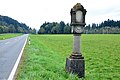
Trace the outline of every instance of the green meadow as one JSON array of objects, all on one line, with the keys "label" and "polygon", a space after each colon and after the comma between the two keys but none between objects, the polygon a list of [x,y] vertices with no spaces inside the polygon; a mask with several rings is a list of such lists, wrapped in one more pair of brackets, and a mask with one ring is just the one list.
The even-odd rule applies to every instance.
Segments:
[{"label": "green meadow", "polygon": [[[73,35],[29,35],[29,36],[31,43],[26,45],[19,68],[16,74],[16,80],[81,80],[76,75],[70,74],[65,71],[65,65],[66,59],[72,52],[73,39]],[[85,80],[120,80],[120,35],[118,34],[89,34],[87,35],[83,34],[82,37],[82,55],[84,56],[85,60]]]},{"label": "green meadow", "polygon": [[23,34],[0,34],[0,40],[4,40],[10,38],[11,38],[22,35]]}]

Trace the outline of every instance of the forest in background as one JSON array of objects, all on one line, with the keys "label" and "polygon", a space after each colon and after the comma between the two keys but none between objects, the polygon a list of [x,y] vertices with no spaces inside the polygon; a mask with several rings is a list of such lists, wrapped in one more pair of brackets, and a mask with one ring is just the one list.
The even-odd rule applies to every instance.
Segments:
[{"label": "forest in background", "polygon": [[7,16],[4,16],[0,15],[0,34],[3,33],[26,33],[24,34],[30,33],[35,34],[36,33],[36,29],[33,29],[28,26],[24,23],[19,23],[18,21],[11,18]]},{"label": "forest in background", "polygon": [[55,22],[51,22],[53,23],[47,22],[43,23],[40,27],[39,32],[38,30],[38,34],[70,34],[71,32],[71,28],[68,22],[68,24],[63,23],[65,22],[63,21],[59,22],[61,23]]},{"label": "forest in background", "polygon": [[[103,23],[98,24],[92,23],[92,25],[90,25],[90,24],[85,26],[84,30],[84,34],[119,34],[120,32],[120,20],[118,21],[116,21],[108,19],[108,20],[101,22]],[[47,22],[43,23],[40,27],[39,32],[38,30],[38,34],[71,34],[71,27],[69,23],[65,24],[65,22],[63,21],[59,22],[61,23],[55,22],[51,22],[53,23]]]}]

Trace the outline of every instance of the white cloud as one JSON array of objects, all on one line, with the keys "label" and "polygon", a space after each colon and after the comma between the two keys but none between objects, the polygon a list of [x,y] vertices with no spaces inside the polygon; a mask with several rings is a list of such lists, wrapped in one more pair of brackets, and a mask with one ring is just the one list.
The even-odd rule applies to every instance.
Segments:
[{"label": "white cloud", "polygon": [[118,4],[120,4],[119,0],[86,0],[1,0],[0,3],[0,15],[10,16],[11,17],[15,19],[16,19],[21,22],[25,22],[28,25],[33,28],[35,27],[35,28],[39,29],[40,26],[43,22],[48,21],[52,22],[54,21],[59,22],[61,21],[70,22],[70,9],[78,2],[80,2],[84,7],[87,11],[86,18],[86,23],[94,23],[92,22],[98,23],[103,21],[109,18],[109,19],[113,19],[117,20],[120,19],[119,14],[120,16],[120,8],[119,10],[120,5]]}]

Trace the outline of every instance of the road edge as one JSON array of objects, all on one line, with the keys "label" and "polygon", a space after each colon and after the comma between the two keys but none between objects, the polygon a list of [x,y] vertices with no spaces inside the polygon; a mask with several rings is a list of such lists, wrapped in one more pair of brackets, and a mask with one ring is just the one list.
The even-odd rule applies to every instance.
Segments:
[{"label": "road edge", "polygon": [[13,79],[16,72],[18,66],[23,52],[26,44],[27,42],[28,37],[27,37],[24,44],[22,49],[19,55],[17,60],[16,61],[14,66],[7,80],[15,80]]}]

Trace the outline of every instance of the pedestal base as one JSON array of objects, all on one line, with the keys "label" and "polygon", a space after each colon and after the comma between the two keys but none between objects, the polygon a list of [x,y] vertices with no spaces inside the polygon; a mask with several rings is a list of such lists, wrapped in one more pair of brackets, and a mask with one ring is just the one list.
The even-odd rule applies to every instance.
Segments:
[{"label": "pedestal base", "polygon": [[70,58],[66,58],[66,70],[70,73],[77,74],[79,78],[84,78],[85,74],[85,62],[83,56],[81,59],[77,59],[69,57]]}]

